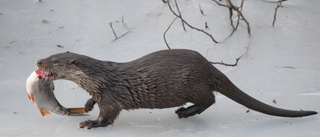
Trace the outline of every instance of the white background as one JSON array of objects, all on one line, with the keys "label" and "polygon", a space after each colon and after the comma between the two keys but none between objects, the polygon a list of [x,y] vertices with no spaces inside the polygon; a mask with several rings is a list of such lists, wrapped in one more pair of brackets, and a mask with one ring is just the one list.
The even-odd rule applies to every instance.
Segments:
[{"label": "white background", "polygon": [[[245,137],[256,136],[289,137],[315,137],[320,135],[320,120],[319,115],[301,118],[285,118],[270,116],[257,112],[251,111],[228,98],[218,93],[216,95],[216,103],[200,115],[184,119],[178,119],[174,112],[176,108],[163,109],[159,110],[143,109],[131,111],[122,111],[112,126],[87,130],[78,128],[77,124],[82,121],[97,118],[99,111],[97,107],[87,116],[75,117],[62,116],[53,114],[42,117],[38,110],[27,97],[25,82],[31,72],[37,69],[36,63],[39,59],[47,57],[52,54],[69,51],[87,55],[99,59],[120,62],[130,61],[157,50],[166,49],[162,35],[175,16],[169,11],[168,6],[159,0],[44,0],[40,3],[35,0],[0,0],[0,136],[57,136],[62,137],[79,136],[135,136],[139,137],[146,136],[186,136]],[[250,23],[252,35],[248,36],[245,24],[241,21],[239,28],[231,38],[226,39],[232,30],[230,26],[229,13],[227,8],[219,6],[210,0],[178,0],[179,6],[183,16],[188,22],[195,26],[203,29],[206,21],[210,29],[205,30],[222,43],[214,44],[208,36],[187,27],[187,31],[183,30],[178,19],[167,33],[167,39],[171,47],[175,49],[180,48],[190,49],[198,51],[210,61],[223,61],[227,63],[232,63],[240,56],[244,55],[236,67],[215,66],[224,73],[241,89],[250,95],[268,104],[278,107],[297,110],[301,109],[320,111],[320,13],[318,0],[289,0],[283,3],[283,7],[279,9],[275,27],[271,26],[276,3],[272,3],[261,0],[245,0],[243,14]],[[82,107],[90,95],[75,84],[64,80],[56,80],[55,85],[55,94],[60,103],[66,107]],[[116,40],[109,25],[111,21],[118,36],[126,33],[126,35]],[[199,4],[205,14],[201,16]],[[121,23],[123,17],[126,27]],[[235,6],[239,4],[234,1]]]}]

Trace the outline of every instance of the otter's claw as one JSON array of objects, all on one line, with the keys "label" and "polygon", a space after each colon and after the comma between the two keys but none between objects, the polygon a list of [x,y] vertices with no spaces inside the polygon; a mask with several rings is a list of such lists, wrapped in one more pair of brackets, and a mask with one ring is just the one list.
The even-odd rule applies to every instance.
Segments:
[{"label": "otter's claw", "polygon": [[89,120],[81,122],[78,124],[79,128],[85,128],[86,126],[86,129],[90,129],[94,127],[104,127],[108,125],[106,124],[101,123],[96,120],[92,121],[93,120]]},{"label": "otter's claw", "polygon": [[94,121],[89,120],[81,122],[78,124],[79,128],[83,128],[86,127],[86,129],[92,129],[90,128],[95,127],[93,126],[97,124],[97,121]]}]

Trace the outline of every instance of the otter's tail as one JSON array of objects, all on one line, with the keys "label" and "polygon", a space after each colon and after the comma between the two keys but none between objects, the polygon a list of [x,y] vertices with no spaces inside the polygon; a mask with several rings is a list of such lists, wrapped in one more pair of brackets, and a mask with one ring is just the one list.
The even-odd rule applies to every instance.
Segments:
[{"label": "otter's tail", "polygon": [[218,86],[218,91],[222,94],[243,105],[251,109],[265,114],[277,116],[286,117],[300,117],[312,115],[317,114],[317,112],[313,111],[300,111],[288,110],[274,107],[261,102],[248,95],[235,86],[225,75],[225,78],[222,83],[219,83]]}]

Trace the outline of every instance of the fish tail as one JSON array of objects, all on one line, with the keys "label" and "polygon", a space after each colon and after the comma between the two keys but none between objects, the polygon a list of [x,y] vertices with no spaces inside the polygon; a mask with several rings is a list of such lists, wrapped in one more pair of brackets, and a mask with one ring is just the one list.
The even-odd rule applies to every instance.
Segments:
[{"label": "fish tail", "polygon": [[81,114],[85,112],[85,108],[69,108],[67,109],[70,114],[75,114],[73,113],[77,114]]}]

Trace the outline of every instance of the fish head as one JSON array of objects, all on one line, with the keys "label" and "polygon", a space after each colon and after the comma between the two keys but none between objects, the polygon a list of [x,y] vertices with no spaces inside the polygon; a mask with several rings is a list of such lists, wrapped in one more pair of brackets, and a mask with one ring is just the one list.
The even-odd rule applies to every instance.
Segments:
[{"label": "fish head", "polygon": [[37,75],[36,71],[33,71],[28,78],[26,82],[26,88],[30,101],[31,99],[33,91],[34,93],[36,89],[37,90],[38,90],[37,87],[37,83],[39,80],[38,73]]}]

